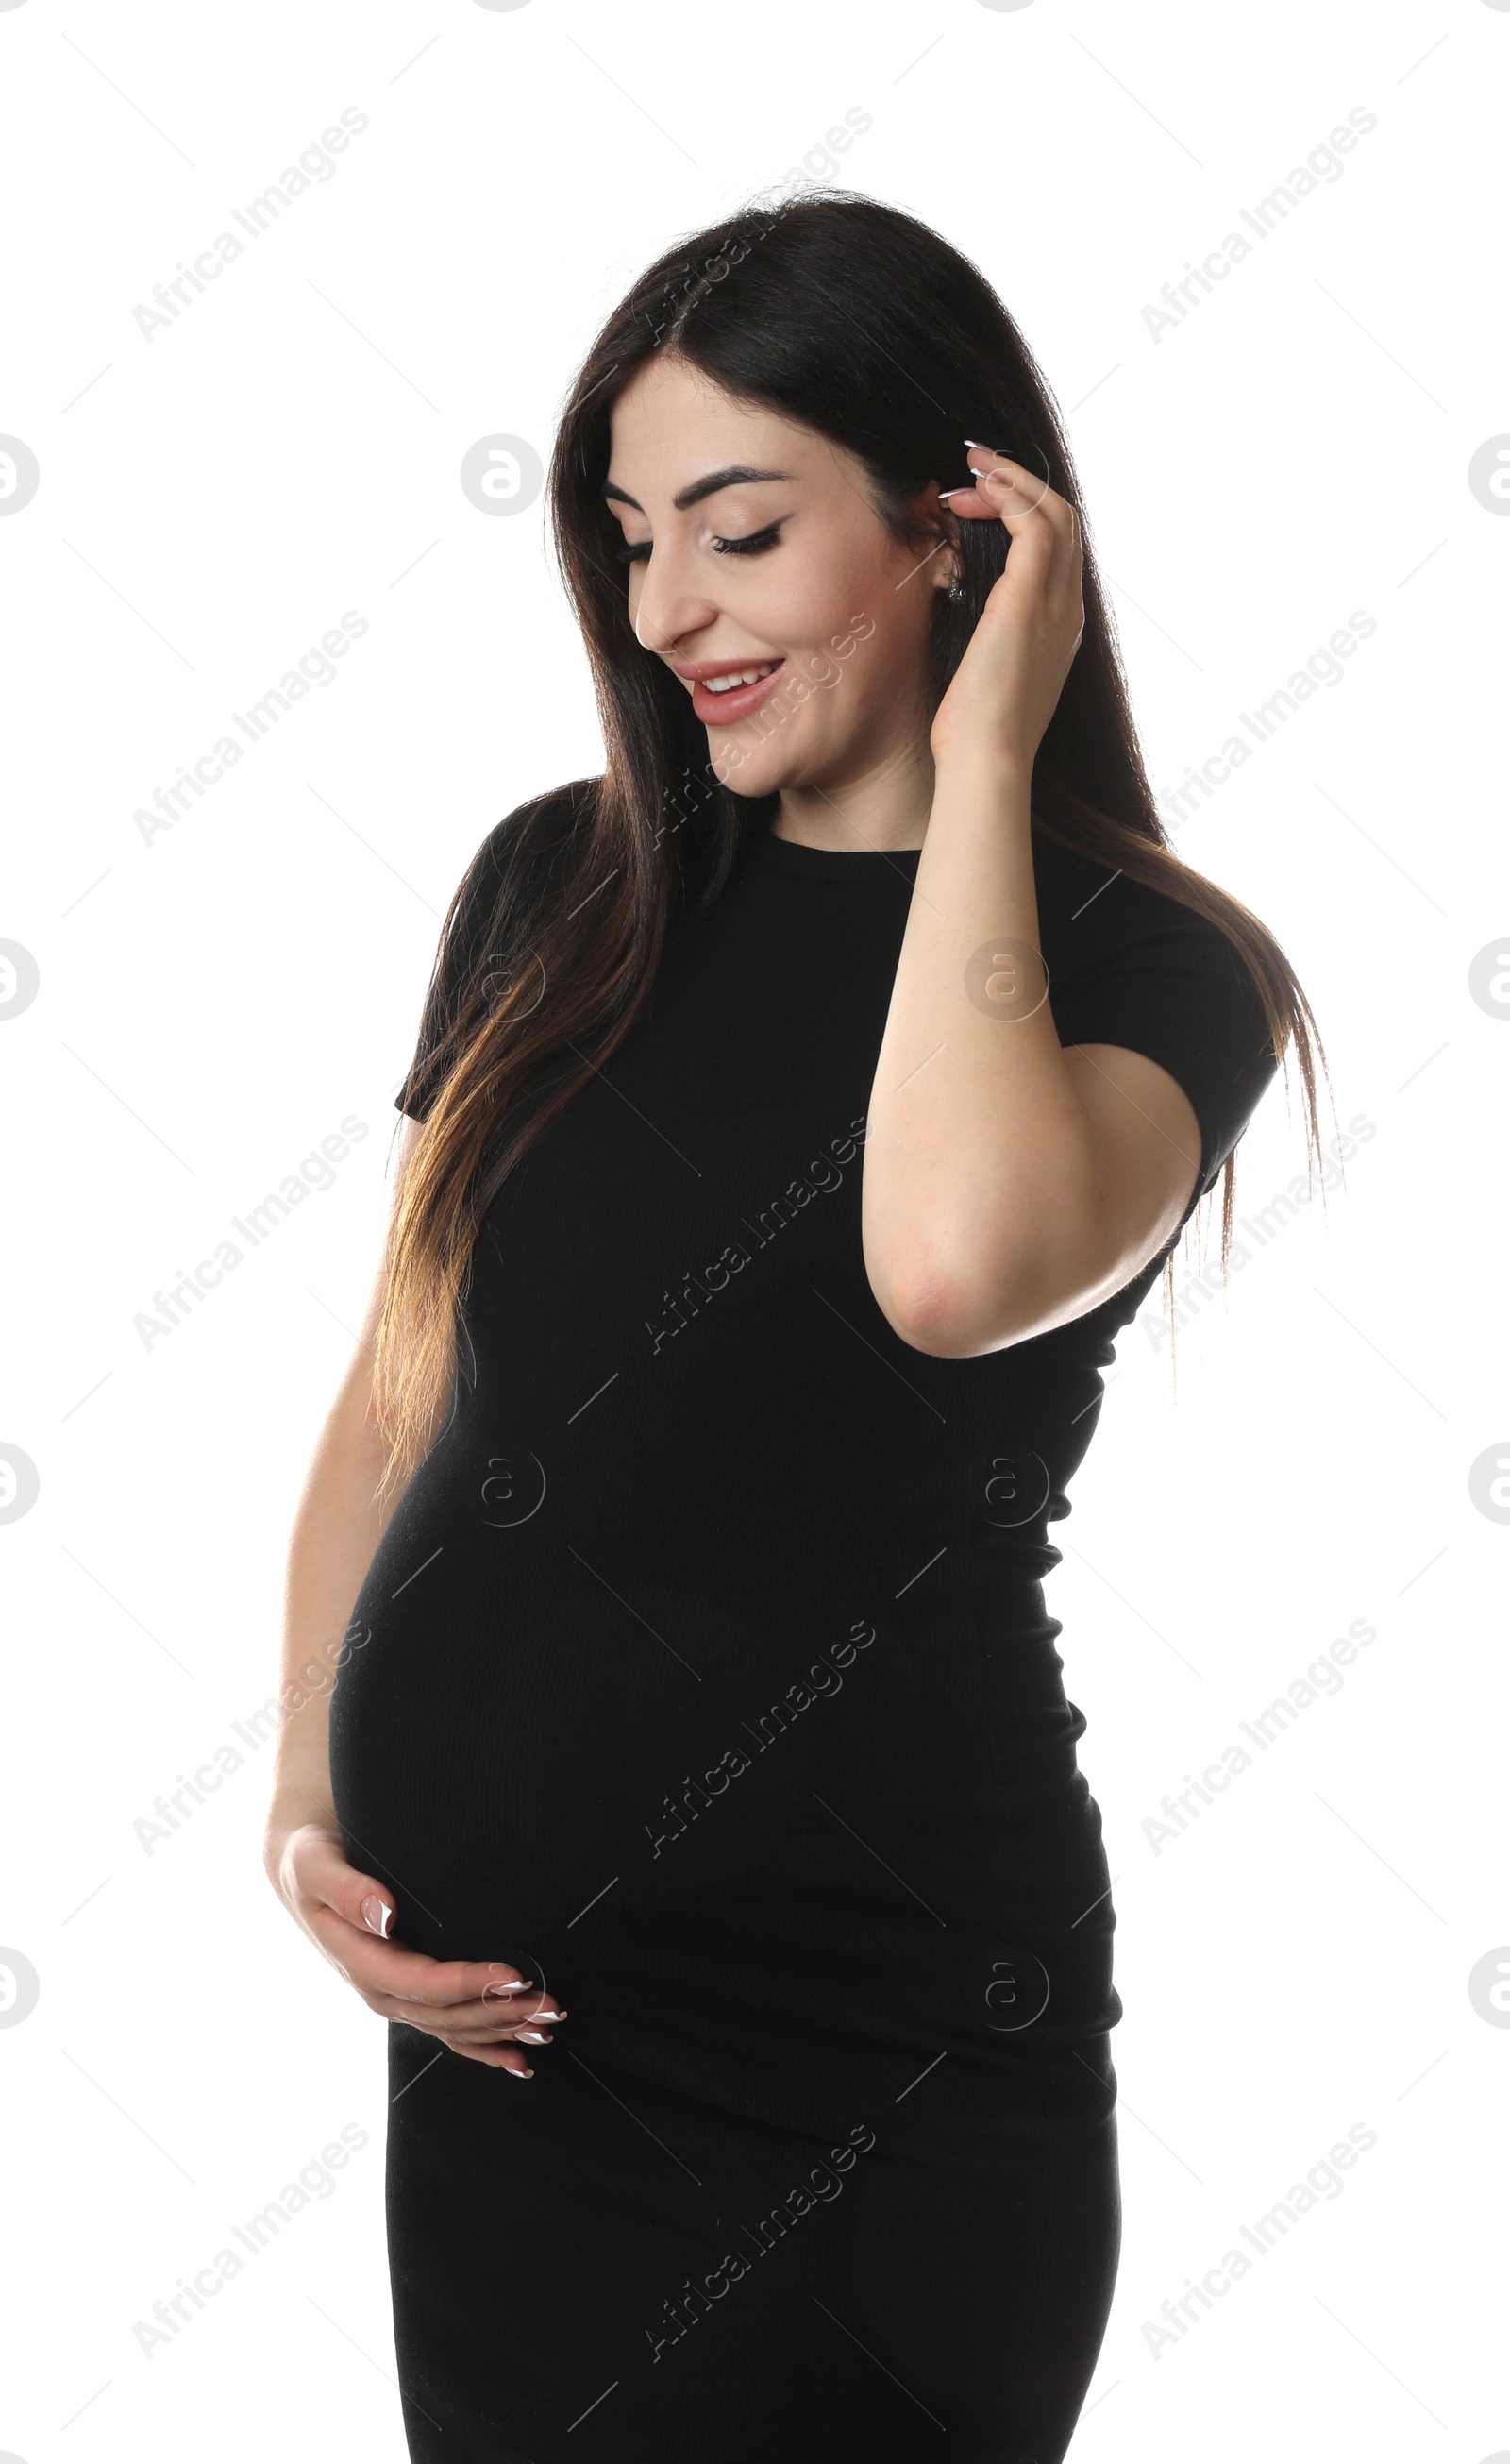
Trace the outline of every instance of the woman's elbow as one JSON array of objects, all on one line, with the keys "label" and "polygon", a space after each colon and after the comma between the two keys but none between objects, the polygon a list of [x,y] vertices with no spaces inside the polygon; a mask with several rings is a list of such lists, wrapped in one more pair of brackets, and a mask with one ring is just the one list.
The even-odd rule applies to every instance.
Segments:
[{"label": "woman's elbow", "polygon": [[911,1349],[938,1358],[965,1358],[995,1351],[1012,1340],[1010,1312],[1003,1308],[1000,1296],[988,1294],[976,1280],[936,1267],[929,1272],[870,1279],[877,1304],[897,1336]]}]

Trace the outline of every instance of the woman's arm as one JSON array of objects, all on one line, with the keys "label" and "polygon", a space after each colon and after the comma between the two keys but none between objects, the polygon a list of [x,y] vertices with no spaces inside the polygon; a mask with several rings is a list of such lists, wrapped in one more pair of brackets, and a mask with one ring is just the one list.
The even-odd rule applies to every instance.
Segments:
[{"label": "woman's arm", "polygon": [[[373,1364],[386,1272],[377,1278],[354,1354],[321,1431],[307,1474],[291,1535],[285,1578],[281,1700],[283,1707],[274,1769],[271,1818],[299,1813],[332,1815],[328,1746],[329,1705],[350,1614],[391,1511],[379,1509],[375,1496],[384,1463],[372,1403]],[[402,1179],[414,1125],[405,1120],[401,1129],[398,1176]]]},{"label": "woman's arm", "polygon": [[970,1356],[1003,1348],[1080,1315],[1130,1280],[1173,1233],[1200,1169],[1201,1134],[1189,1096],[1157,1062],[1119,1045],[1061,1046],[1044,988],[1033,868],[1030,796],[1033,761],[1078,645],[1083,620],[1079,531],[1074,510],[1028,473],[980,448],[976,497],[958,492],[957,513],[1002,517],[1013,540],[1006,563],[933,721],[934,791],[870,1102],[863,1184],[863,1236],[867,1272],[880,1308],[909,1345],[942,1356]]},{"label": "woman's arm", "polygon": [[[329,1961],[379,2015],[432,2033],[454,2052],[529,2077],[528,2059],[513,2039],[548,2044],[547,2025],[565,2015],[519,1971],[504,1963],[438,1961],[405,1947],[391,1888],[348,1864],[333,1803],[329,1757],[329,1710],[351,1612],[390,1514],[375,1503],[383,1459],[373,1406],[373,1363],[386,1284],[387,1243],[354,1353],[316,1447],[293,1528],[287,1566],[280,1728],[264,1839],[264,1866],[279,1899]],[[399,1132],[394,1207],[419,1129],[406,1117]]]}]

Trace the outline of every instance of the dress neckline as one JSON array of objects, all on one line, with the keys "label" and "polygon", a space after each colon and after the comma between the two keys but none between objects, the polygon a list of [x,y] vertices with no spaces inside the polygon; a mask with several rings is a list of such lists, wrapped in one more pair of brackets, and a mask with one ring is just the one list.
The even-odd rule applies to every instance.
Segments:
[{"label": "dress neckline", "polygon": [[767,825],[753,832],[753,847],[756,858],[778,869],[818,877],[842,875],[858,878],[900,877],[912,881],[922,848],[907,847],[847,850],[822,847],[776,836]]}]

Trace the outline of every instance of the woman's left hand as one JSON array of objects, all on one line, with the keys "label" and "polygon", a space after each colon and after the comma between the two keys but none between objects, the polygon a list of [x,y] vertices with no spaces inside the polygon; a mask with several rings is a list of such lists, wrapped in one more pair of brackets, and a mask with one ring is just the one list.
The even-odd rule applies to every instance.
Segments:
[{"label": "woman's left hand", "polygon": [[1005,569],[992,588],[969,644],[933,718],[930,743],[936,764],[979,757],[1031,767],[1083,635],[1083,620],[1081,524],[1075,509],[1031,470],[986,447],[974,447],[968,456],[975,486],[940,496],[960,520],[1000,519],[1011,538]]}]

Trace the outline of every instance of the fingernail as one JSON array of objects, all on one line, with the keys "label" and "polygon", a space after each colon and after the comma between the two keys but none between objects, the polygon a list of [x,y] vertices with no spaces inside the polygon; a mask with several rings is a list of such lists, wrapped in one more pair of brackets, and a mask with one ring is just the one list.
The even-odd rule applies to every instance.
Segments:
[{"label": "fingernail", "polygon": [[512,1996],[530,1988],[534,1980],[521,1980],[517,1982],[490,1982],[482,1991],[482,1999],[501,1999]]},{"label": "fingernail", "polygon": [[370,1929],[386,1939],[386,1929],[393,1913],[390,1907],[375,1894],[368,1894],[361,1903],[361,1914],[364,1922]]},{"label": "fingernail", "polygon": [[504,2070],[505,2074],[515,2079],[526,2079],[535,2076],[533,2069],[527,2068],[521,2072],[509,2065],[498,2065]]},{"label": "fingernail", "polygon": [[551,2040],[548,2035],[539,2031],[531,2029],[518,2031],[519,2040],[536,2044],[548,2044]]}]

